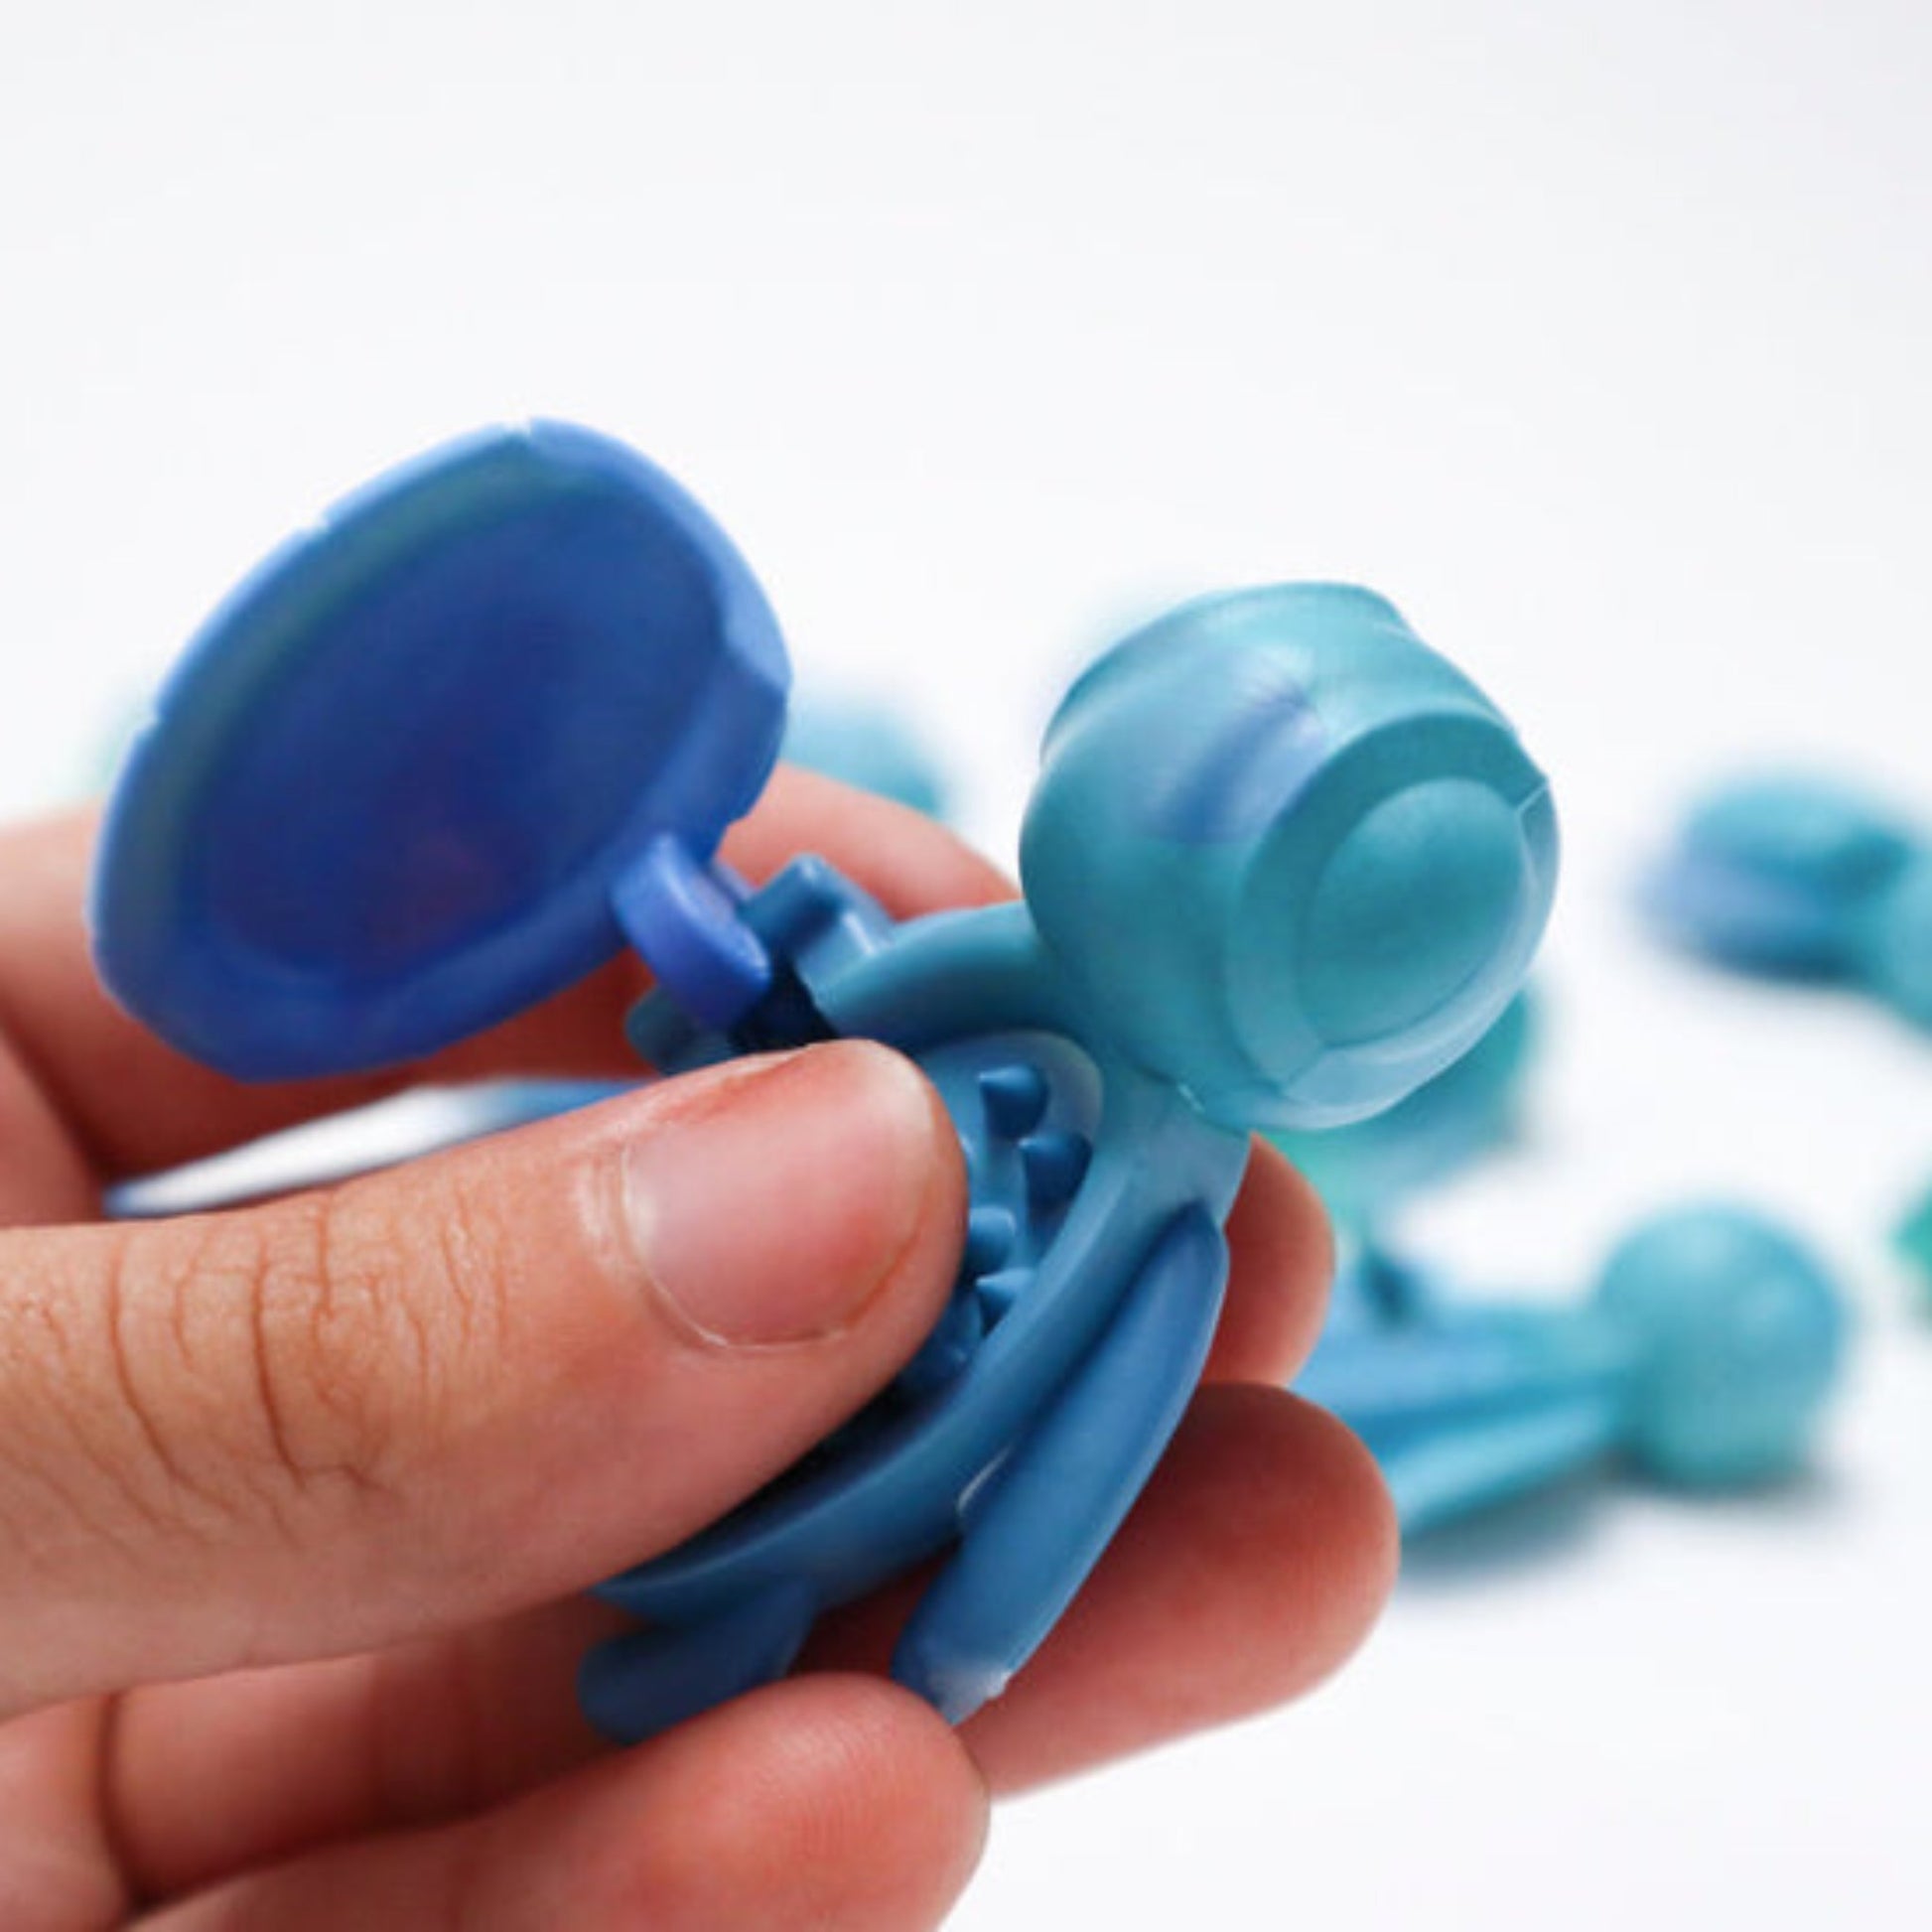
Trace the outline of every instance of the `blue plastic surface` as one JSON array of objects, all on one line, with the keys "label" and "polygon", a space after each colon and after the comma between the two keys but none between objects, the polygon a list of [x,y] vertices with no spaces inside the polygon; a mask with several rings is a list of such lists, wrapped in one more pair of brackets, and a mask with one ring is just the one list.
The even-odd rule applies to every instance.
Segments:
[{"label": "blue plastic surface", "polygon": [[1278,1130],[1268,1136],[1316,1188],[1335,1222],[1359,1238],[1411,1194],[1443,1179],[1508,1137],[1514,1129],[1521,1082],[1539,1032],[1535,1001],[1527,988],[1468,1051],[1393,1107],[1354,1124],[1313,1131]]},{"label": "blue plastic surface", "polygon": [[[99,961],[114,990],[163,1035],[244,1073],[308,1072],[418,1052],[500,1016],[630,937],[659,978],[628,1027],[640,1054],[665,1075],[762,1047],[865,1035],[911,1053],[937,1085],[964,1144],[972,1197],[958,1284],[941,1320],[896,1382],[778,1481],[700,1535],[607,1586],[650,1624],[586,1664],[585,1706],[612,1735],[636,1738],[786,1667],[815,1615],[930,1558],[943,1559],[897,1648],[894,1673],[956,1720],[996,1693],[1050,1628],[1138,1494],[1189,1398],[1212,1334],[1227,1265],[1221,1227],[1247,1160],[1249,1127],[1353,1118],[1395,1101],[1478,1038],[1513,996],[1548,911],[1556,860],[1548,790],[1496,710],[1370,593],[1315,585],[1203,599],[1135,636],[1078,681],[1051,727],[1024,840],[1025,902],[897,924],[821,861],[804,858],[753,893],[707,860],[726,817],[748,805],[769,759],[784,666],[761,600],[704,513],[643,463],[582,432],[544,429],[474,439],[372,490],[258,577],[201,638],[117,798],[95,897]],[[462,506],[480,475],[570,540],[585,473],[597,538],[562,566],[538,543],[469,543]],[[675,623],[594,580],[638,581],[617,532],[680,559]],[[415,585],[425,544],[443,572],[379,636],[358,615],[389,604],[382,559]],[[667,718],[611,751],[607,718],[657,681]],[[360,792],[326,839],[311,801],[318,778]],[[534,614],[519,644],[507,611]]]},{"label": "blue plastic surface", "polygon": [[1932,1028],[1932,843],[1879,805],[1845,786],[1799,776],[1768,776],[1735,782],[1713,793],[1687,817],[1668,856],[1648,881],[1644,903],[1655,925],[1676,942],[1723,965],[1763,975],[1862,987],[1924,1028]]},{"label": "blue plastic surface", "polygon": [[1409,1534],[1456,1520],[1615,1456],[1664,1483],[1709,1491],[1751,1486],[1782,1478],[1801,1463],[1842,1360],[1849,1321],[1846,1304],[1827,1271],[1793,1235],[1749,1208],[1703,1203],[1664,1212],[1633,1229],[1607,1260],[1593,1298],[1578,1306],[1470,1301],[1448,1293],[1426,1273],[1373,1250],[1357,1261],[1328,1331],[1295,1386],[1351,1425],[1377,1458]]},{"label": "blue plastic surface", "polygon": [[116,785],[102,843],[92,926],[99,969],[119,998],[183,1050],[245,1079],[286,1078],[407,1060],[517,1011],[588,971],[623,944],[613,890],[647,864],[700,866],[765,782],[781,733],[788,667],[775,623],[751,573],[710,517],[663,474],[623,447],[579,429],[551,425],[475,436],[409,465],[350,496],[264,562],[212,616],[165,686]]}]

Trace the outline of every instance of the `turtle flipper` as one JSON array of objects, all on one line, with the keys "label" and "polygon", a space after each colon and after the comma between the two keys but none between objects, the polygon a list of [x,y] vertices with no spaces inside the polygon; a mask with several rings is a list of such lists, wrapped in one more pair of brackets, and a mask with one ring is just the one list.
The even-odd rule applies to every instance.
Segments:
[{"label": "turtle flipper", "polygon": [[1179,1212],[1161,1233],[1096,1348],[1036,1424],[964,1506],[962,1543],[921,1601],[897,1646],[893,1675],[957,1724],[995,1696],[1040,1643],[1093,1567],[1145,1484],[1177,1425],[1206,1359],[1227,1276],[1228,1253],[1220,1228],[1206,1209],[1194,1205]]},{"label": "turtle flipper", "polygon": [[796,1658],[818,1609],[809,1587],[796,1582],[774,1587],[699,1623],[649,1628],[609,1640],[591,1651],[580,1668],[578,1686],[581,1707],[598,1729],[618,1743],[635,1743],[720,1703],[782,1677]]}]

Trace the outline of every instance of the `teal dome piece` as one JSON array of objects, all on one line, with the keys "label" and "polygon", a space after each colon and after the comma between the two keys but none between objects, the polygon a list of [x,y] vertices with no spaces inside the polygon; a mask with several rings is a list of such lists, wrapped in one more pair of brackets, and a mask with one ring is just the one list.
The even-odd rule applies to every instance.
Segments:
[{"label": "teal dome piece", "polygon": [[1850,1316],[1832,1276],[1797,1238],[1765,1216],[1731,1204],[1694,1204],[1663,1212],[1636,1227],[1608,1257],[1593,1297],[1579,1306],[1476,1301],[1448,1293],[1431,1275],[1372,1248],[1356,1262],[1329,1327],[1296,1388],[1348,1423],[1377,1456],[1407,1533],[1422,1533],[1617,1457],[1661,1483],[1709,1492],[1753,1487],[1787,1476],[1802,1463],[1843,1360]]},{"label": "teal dome piece", "polygon": [[[595,1651],[581,1676],[584,1707],[612,1736],[636,1739],[786,1669],[816,1616],[930,1559],[939,1564],[895,1654],[894,1674],[956,1721],[996,1694],[1049,1631],[1131,1507],[1178,1422],[1208,1352],[1227,1271],[1223,1224],[1249,1157],[1248,1126],[1351,1118],[1396,1101],[1479,1037],[1512,996],[1548,911],[1556,859],[1548,790],[1496,710],[1369,592],[1290,586],[1201,601],[1142,632],[1081,679],[1051,728],[1025,838],[1026,901],[897,923],[821,860],[806,856],[753,891],[715,860],[724,827],[754,802],[776,748],[787,672],[774,621],[741,558],[700,506],[642,459],[587,432],[548,425],[470,438],[379,483],[261,568],[197,640],[116,794],[94,894],[96,955],[111,989],[164,1036],[239,1074],[278,1077],[405,1059],[502,1018],[629,943],[657,979],[626,1029],[641,1058],[663,1076],[753,1050],[867,1035],[916,1058],[961,1135],[971,1198],[953,1296],[896,1381],[767,1488],[693,1538],[603,1587],[647,1625]],[[537,1111],[584,1097],[571,1088],[528,1097]]]},{"label": "teal dome piece", "polygon": [[1386,1107],[1468,1049],[1497,1019],[1523,976],[1546,919],[1556,873],[1556,826],[1546,784],[1497,711],[1456,669],[1427,650],[1384,599],[1352,586],[1291,585],[1201,599],[1149,625],[1086,670],[1047,728],[1042,772],[1022,831],[1022,876],[1043,938],[1137,1063],[1181,1085],[1208,1115],[1241,1130],[1340,1125]]},{"label": "teal dome piece", "polygon": [[1647,883],[1643,903],[1653,925],[1667,938],[1723,966],[1766,976],[1861,987],[1920,1026],[1932,1028],[1932,844],[1885,808],[1849,787],[1813,777],[1777,774],[1737,781],[1714,791],[1688,815],[1670,851]]}]

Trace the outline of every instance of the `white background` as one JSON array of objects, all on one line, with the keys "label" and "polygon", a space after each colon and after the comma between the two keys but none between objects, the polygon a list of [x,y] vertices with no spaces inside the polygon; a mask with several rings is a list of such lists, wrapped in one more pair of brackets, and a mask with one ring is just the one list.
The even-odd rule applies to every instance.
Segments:
[{"label": "white background", "polygon": [[1923,1926],[1932,1912],[1924,1834],[1932,1681],[1932,1338],[1881,1239],[1915,1182],[1932,1179],[1932,1042],[1851,1003],[1734,987],[1647,953],[1623,911],[1628,880],[1689,786],[1740,759],[1799,754],[1932,811],[1932,673],[1923,564],[1932,499],[1932,20],[1918,4],[1625,0],[1613,5],[189,5],[24,9],[0,22],[0,803],[18,810],[78,786],[121,713],[232,575],[324,500],[393,458],[469,425],[536,412],[578,417],[638,442],[707,498],[764,576],[807,683],[883,689],[975,782],[969,816],[996,849],[1010,841],[1042,709],[1081,650],[1175,594],[1266,577],[1346,575],[1379,585],[1505,703],[1558,785],[1570,865],[1544,976],[1554,1010],[1526,1147],[1417,1217],[1415,1233],[1479,1279],[1573,1288],[1623,1221],[1659,1199],[1717,1185],[1778,1204],[1832,1247],[1865,1312],[1858,1370],[1810,1484],[1725,1509],[1606,1487],[1421,1554],[1359,1663],[1307,1706],[1009,1808],[961,1926]]}]

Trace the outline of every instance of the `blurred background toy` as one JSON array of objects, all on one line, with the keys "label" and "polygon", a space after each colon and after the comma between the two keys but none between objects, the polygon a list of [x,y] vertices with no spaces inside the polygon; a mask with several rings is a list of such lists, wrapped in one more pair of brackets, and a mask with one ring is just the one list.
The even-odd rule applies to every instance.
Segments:
[{"label": "blurred background toy", "polygon": [[1932,1311],[1932,1187],[1928,1189],[1896,1229],[1896,1244],[1900,1252],[1918,1273],[1925,1306]]},{"label": "blurred background toy", "polygon": [[1851,787],[1799,775],[1769,775],[1738,780],[1712,792],[1687,815],[1669,852],[1649,878],[1642,900],[1654,927],[1674,942],[1718,964],[1761,976],[1857,987],[1885,1002],[1920,1027],[1932,1028],[1932,850],[1921,831]]},{"label": "blurred background toy", "polygon": [[1844,1352],[1847,1307],[1831,1276],[1795,1237],[1755,1211],[1730,1205],[1688,1205],[1641,1222],[1613,1250],[1588,1301],[1573,1306],[1467,1299],[1424,1270],[1371,1249],[1344,1277],[1329,1327],[1295,1388],[1347,1421],[1374,1454],[1393,1493],[1405,1533],[1422,1532],[1561,1480],[1587,1466],[1620,1462],[1663,1483],[1706,1491],[1770,1483],[1799,1467]]}]

